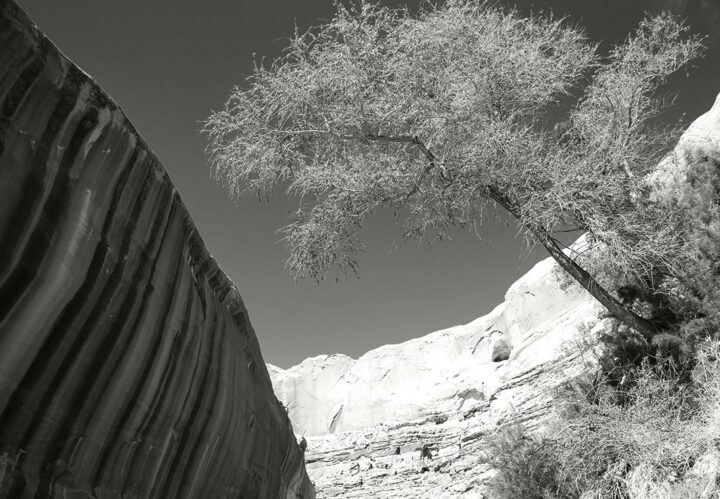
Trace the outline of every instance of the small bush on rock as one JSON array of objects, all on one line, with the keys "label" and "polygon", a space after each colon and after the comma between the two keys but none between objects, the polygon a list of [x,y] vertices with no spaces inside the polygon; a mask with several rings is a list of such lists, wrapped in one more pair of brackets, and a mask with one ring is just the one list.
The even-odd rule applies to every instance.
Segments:
[{"label": "small bush on rock", "polygon": [[559,466],[557,459],[556,443],[551,440],[542,440],[529,436],[519,427],[504,427],[495,435],[489,438],[486,443],[489,462],[498,472],[490,481],[490,487],[496,497],[511,498],[546,499],[560,497],[570,497],[561,494],[556,480]]},{"label": "small bush on rock", "polygon": [[611,381],[602,371],[563,390],[558,394],[558,415],[543,440],[530,438],[517,429],[504,430],[488,442],[489,461],[498,472],[492,483],[493,492],[500,498],[638,498],[720,498],[720,341],[705,341],[696,347],[694,367],[688,381],[645,358],[633,371],[632,381]]}]

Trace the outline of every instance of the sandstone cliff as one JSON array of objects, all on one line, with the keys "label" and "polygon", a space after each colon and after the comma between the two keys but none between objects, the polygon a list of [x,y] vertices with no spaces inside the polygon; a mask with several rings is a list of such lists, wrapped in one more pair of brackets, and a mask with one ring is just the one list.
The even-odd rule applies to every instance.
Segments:
[{"label": "sandstone cliff", "polygon": [[[490,313],[466,325],[446,329],[397,345],[387,345],[367,353],[356,360],[340,355],[313,357],[285,371],[269,365],[277,396],[285,403],[297,432],[308,436],[307,470],[317,486],[320,497],[483,497],[483,483],[489,470],[483,456],[483,439],[500,424],[521,423],[537,427],[551,411],[551,389],[583,370],[582,348],[573,344],[581,332],[604,325],[597,317],[603,308],[578,285],[561,286],[552,259],[542,261],[509,289],[503,302]],[[430,450],[432,458],[420,459],[424,445]]]},{"label": "sandstone cliff", "polygon": [[314,493],[287,415],[275,398],[254,331],[238,292],[206,250],[191,219],[162,166],[116,104],[90,78],[59,53],[12,1],[0,0],[0,497],[195,497],[312,497]]}]

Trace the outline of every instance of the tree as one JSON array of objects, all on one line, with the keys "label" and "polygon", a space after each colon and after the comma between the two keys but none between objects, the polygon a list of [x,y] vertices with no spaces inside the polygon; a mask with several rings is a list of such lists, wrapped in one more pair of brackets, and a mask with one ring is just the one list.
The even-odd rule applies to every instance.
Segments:
[{"label": "tree", "polygon": [[655,333],[654,325],[621,302],[586,269],[564,251],[555,234],[561,231],[583,231],[603,247],[620,273],[645,282],[667,262],[655,236],[668,238],[662,244],[674,244],[673,225],[681,222],[637,202],[642,193],[641,179],[656,166],[679,130],[665,127],[658,118],[670,100],[657,97],[669,77],[700,54],[703,45],[669,14],[645,18],[633,34],[603,57],[582,31],[565,20],[541,15],[523,17],[516,11],[463,0],[454,0],[414,13],[365,3],[352,10],[338,4],[334,19],[305,33],[295,33],[284,56],[268,66],[258,64],[246,87],[235,87],[224,110],[212,114],[205,126],[213,172],[233,196],[255,191],[262,198],[281,185],[301,203],[284,235],[290,255],[287,265],[294,275],[322,280],[332,266],[343,272],[358,270],[354,257],[363,249],[357,233],[371,214],[381,208],[393,208],[404,220],[407,237],[443,238],[450,227],[468,227],[481,222],[487,204],[497,204],[516,218],[529,237],[543,245],[558,264],[624,323],[646,334]]}]

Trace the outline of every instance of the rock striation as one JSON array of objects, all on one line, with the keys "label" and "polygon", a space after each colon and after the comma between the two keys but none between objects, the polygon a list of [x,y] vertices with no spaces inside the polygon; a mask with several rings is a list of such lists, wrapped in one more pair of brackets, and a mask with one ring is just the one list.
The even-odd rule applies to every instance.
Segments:
[{"label": "rock striation", "polygon": [[532,429],[540,427],[552,411],[552,390],[585,369],[583,340],[605,326],[600,316],[603,308],[578,285],[563,283],[553,260],[547,258],[510,287],[503,302],[490,313],[470,323],[437,332],[396,345],[387,345],[369,352],[356,360],[342,355],[317,356],[287,370],[268,366],[277,396],[285,403],[297,432],[307,436],[307,469],[318,489],[318,497],[385,497],[390,498],[485,497],[484,483],[491,472],[483,456],[484,438],[502,424],[522,424]]},{"label": "rock striation", "polygon": [[305,470],[303,453],[296,442],[288,417],[275,397],[248,314],[235,287],[210,256],[167,173],[117,105],[89,77],[64,57],[11,0],[0,1],[0,497],[140,498],[315,497]]}]

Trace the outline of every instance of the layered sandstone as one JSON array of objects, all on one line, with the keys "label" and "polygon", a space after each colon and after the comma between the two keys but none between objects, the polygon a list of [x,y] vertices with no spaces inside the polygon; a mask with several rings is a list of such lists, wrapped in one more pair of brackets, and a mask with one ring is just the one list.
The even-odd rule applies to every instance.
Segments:
[{"label": "layered sandstone", "polygon": [[[522,424],[537,429],[552,412],[552,390],[578,374],[585,368],[583,341],[606,324],[600,317],[603,308],[576,284],[562,283],[553,260],[548,259],[539,263],[508,290],[504,301],[490,313],[466,325],[454,327],[396,345],[387,345],[369,352],[356,360],[340,355],[313,357],[287,370],[269,367],[277,395],[286,405],[297,433],[306,435],[308,471],[322,497],[385,497],[389,498],[484,497],[489,468],[484,457],[484,439],[500,425]],[[432,457],[422,457],[422,448],[427,446]]]},{"label": "layered sandstone", "polygon": [[304,469],[303,453],[296,442],[286,413],[275,398],[254,331],[237,290],[210,256],[167,173],[117,105],[89,77],[64,57],[12,1],[1,1],[0,6],[0,497],[163,497],[311,497],[315,494]]}]

